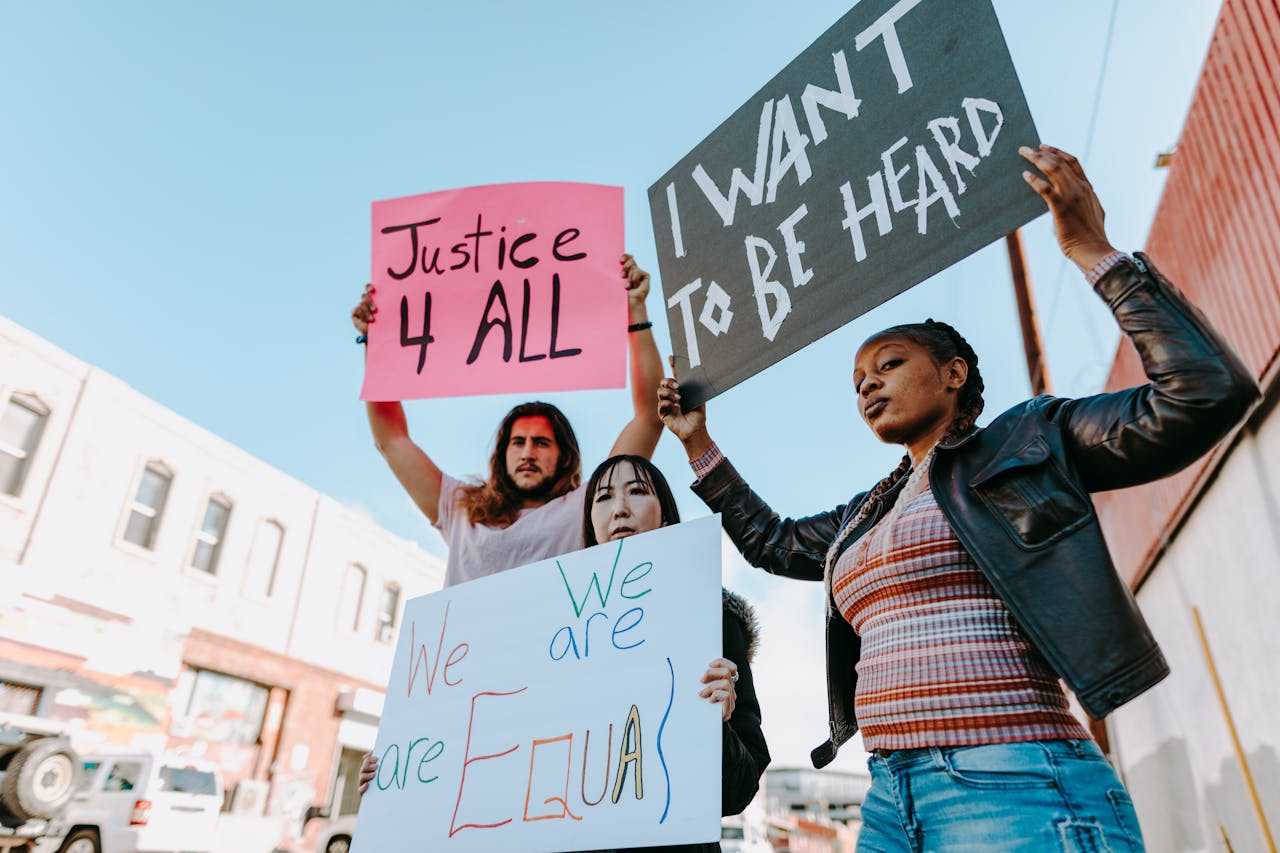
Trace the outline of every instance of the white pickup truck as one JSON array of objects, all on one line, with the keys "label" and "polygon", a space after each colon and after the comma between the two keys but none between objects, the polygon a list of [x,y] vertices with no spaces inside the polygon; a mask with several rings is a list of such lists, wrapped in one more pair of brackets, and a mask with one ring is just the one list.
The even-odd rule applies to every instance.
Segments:
[{"label": "white pickup truck", "polygon": [[134,750],[84,754],[82,758],[83,780],[55,822],[58,833],[38,843],[36,853],[131,853],[179,850],[206,853],[216,846],[219,815],[223,802],[223,788],[219,769],[210,762],[181,755]]}]

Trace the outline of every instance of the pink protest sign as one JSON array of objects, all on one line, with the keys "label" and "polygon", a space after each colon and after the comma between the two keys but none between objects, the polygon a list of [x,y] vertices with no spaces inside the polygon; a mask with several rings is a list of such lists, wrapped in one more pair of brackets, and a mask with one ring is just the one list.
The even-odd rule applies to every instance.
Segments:
[{"label": "pink protest sign", "polygon": [[623,190],[618,187],[570,183],[535,182],[463,188],[372,203],[372,269],[377,321],[370,325],[362,400],[381,400],[625,387],[627,300],[619,259],[623,251]]}]

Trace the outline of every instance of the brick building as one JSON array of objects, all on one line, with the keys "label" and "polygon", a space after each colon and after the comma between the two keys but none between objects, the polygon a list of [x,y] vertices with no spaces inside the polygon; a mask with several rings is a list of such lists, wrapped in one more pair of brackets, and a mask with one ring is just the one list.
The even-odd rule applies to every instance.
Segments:
[{"label": "brick building", "polygon": [[[1280,821],[1280,613],[1280,418],[1275,414],[1280,387],[1280,77],[1280,7],[1272,0],[1225,0],[1147,243],[1152,259],[1232,341],[1263,387],[1264,403],[1237,435],[1185,472],[1148,486],[1097,496],[1098,511],[1119,570],[1136,589],[1137,599],[1173,668],[1170,678],[1108,718],[1113,752],[1133,796],[1149,849],[1162,851],[1275,850]],[[1129,387],[1144,381],[1135,351],[1126,341],[1116,354],[1107,388]]]}]

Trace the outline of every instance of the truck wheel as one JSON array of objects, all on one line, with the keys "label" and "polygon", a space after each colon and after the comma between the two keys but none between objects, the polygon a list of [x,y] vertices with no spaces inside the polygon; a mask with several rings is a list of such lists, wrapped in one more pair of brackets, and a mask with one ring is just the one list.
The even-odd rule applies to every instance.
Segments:
[{"label": "truck wheel", "polygon": [[99,838],[97,832],[91,829],[80,829],[67,837],[58,853],[100,853]]},{"label": "truck wheel", "polygon": [[330,839],[325,849],[325,853],[348,853],[350,847],[351,837],[346,835],[337,835]]},{"label": "truck wheel", "polygon": [[11,760],[0,786],[0,800],[18,819],[54,818],[74,794],[80,769],[78,758],[65,741],[57,738],[39,738],[25,745]]}]

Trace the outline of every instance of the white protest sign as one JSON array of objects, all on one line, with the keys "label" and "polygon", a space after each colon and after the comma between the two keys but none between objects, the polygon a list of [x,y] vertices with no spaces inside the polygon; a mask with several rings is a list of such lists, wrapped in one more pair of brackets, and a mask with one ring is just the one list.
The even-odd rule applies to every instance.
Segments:
[{"label": "white protest sign", "polygon": [[711,516],[496,574],[407,601],[375,749],[380,770],[361,803],[354,843],[357,853],[381,851],[560,851],[712,841],[719,837],[721,744],[720,708],[697,696],[701,675],[722,649],[719,516]]}]

